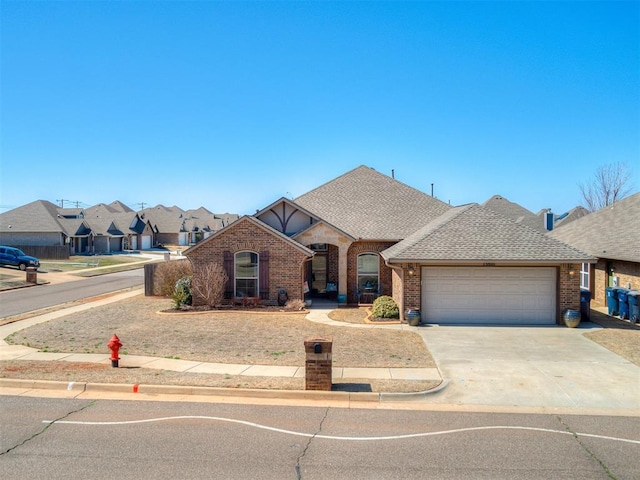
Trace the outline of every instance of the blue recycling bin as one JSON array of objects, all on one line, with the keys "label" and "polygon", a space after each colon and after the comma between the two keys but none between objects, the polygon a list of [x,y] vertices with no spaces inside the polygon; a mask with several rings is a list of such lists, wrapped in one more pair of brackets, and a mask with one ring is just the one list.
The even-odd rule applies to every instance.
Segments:
[{"label": "blue recycling bin", "polygon": [[580,309],[581,321],[590,321],[590,312],[591,292],[585,289],[581,289],[580,294]]},{"label": "blue recycling bin", "polygon": [[608,316],[613,316],[618,315],[618,304],[617,287],[606,287],[606,296],[608,312]]},{"label": "blue recycling bin", "polygon": [[629,317],[631,323],[637,323],[640,319],[640,309],[639,305],[640,297],[640,291],[633,290],[628,292]]},{"label": "blue recycling bin", "polygon": [[617,290],[618,305],[618,309],[619,315],[621,319],[629,319],[629,313],[628,294],[629,290],[621,288]]}]

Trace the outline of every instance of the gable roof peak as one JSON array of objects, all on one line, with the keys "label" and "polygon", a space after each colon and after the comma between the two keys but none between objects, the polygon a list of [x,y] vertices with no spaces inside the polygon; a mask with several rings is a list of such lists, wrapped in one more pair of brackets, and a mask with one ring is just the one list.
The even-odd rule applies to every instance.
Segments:
[{"label": "gable roof peak", "polygon": [[452,207],[421,191],[407,185],[393,178],[378,172],[372,168],[362,165],[296,198],[295,203],[356,239],[396,241],[405,237]]}]

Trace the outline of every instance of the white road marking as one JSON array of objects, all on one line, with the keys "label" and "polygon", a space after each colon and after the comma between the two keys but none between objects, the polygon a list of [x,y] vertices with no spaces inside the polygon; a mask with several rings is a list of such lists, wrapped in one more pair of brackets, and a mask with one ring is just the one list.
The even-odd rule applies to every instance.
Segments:
[{"label": "white road marking", "polygon": [[[72,421],[68,420],[54,421],[43,420],[43,423],[48,423],[89,426],[116,426],[129,425],[177,420],[188,420],[192,419],[218,421],[239,424],[269,431],[310,438],[352,441],[373,441],[398,440],[421,437],[426,437],[484,430],[520,430],[559,434],[573,436],[574,432],[533,427],[517,426],[494,426],[472,427],[448,430],[399,435],[371,437],[357,437],[314,434],[299,432],[277,428],[246,421],[228,418],[211,416],[170,416],[138,420],[101,422],[95,421]],[[640,440],[636,440],[576,432],[576,436],[623,442],[640,445]]]}]

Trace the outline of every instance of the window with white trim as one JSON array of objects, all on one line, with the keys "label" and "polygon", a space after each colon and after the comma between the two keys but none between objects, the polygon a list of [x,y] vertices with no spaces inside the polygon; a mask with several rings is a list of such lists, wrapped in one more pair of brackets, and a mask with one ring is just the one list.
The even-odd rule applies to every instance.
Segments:
[{"label": "window with white trim", "polygon": [[257,297],[259,290],[258,280],[259,278],[259,254],[252,252],[240,252],[235,255],[234,269],[235,267],[235,296]]},{"label": "window with white trim", "polygon": [[580,286],[581,288],[589,290],[590,288],[590,264],[588,263],[581,263],[580,276]]}]

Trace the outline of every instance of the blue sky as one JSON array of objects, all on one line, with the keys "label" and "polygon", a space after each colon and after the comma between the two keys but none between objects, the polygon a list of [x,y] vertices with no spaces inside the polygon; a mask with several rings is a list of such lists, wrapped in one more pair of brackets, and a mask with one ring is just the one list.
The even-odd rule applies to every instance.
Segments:
[{"label": "blue sky", "polygon": [[640,189],[640,2],[212,2],[152,1],[22,2],[1,0],[1,105],[0,212],[39,199],[84,206],[120,200],[132,207],[175,204],[185,209],[203,206],[215,212],[252,213],[283,196],[298,196],[360,165],[366,165],[426,192],[454,205],[484,201],[497,193],[535,212],[547,207],[560,214],[581,202],[578,182],[587,181],[599,166],[624,161],[632,170],[631,187]]}]

